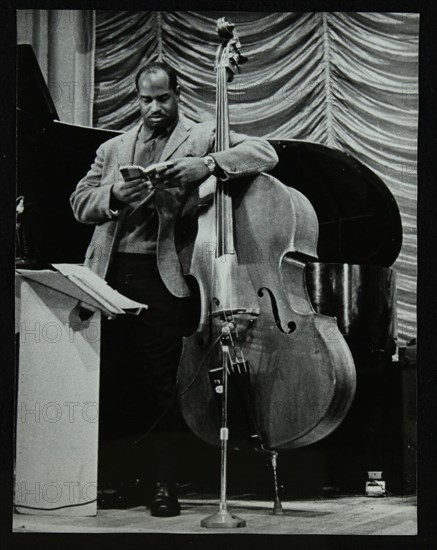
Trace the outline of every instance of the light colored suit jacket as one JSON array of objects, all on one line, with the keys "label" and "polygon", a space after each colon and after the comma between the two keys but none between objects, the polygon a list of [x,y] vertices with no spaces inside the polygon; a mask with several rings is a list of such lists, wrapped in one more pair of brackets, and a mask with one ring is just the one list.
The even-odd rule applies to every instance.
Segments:
[{"label": "light colored suit jacket", "polygon": [[[70,199],[75,217],[79,222],[96,225],[91,242],[86,252],[85,264],[102,278],[106,277],[111,260],[116,249],[123,221],[123,209],[116,213],[110,209],[111,188],[114,183],[122,178],[119,169],[119,165],[134,164],[134,150],[140,125],[107,141],[98,148],[95,161],[86,175],[78,184]],[[162,153],[160,161],[188,157],[202,157],[211,154],[228,179],[254,175],[270,170],[276,165],[278,159],[274,150],[266,140],[231,132],[230,139],[231,149],[214,153],[215,127],[213,122],[193,123],[181,116]],[[158,268],[161,276],[168,289],[177,297],[189,296],[190,292],[184,278],[175,245],[174,227],[182,207],[193,186],[180,186],[162,188],[155,193],[155,201],[159,219],[157,246]]]}]

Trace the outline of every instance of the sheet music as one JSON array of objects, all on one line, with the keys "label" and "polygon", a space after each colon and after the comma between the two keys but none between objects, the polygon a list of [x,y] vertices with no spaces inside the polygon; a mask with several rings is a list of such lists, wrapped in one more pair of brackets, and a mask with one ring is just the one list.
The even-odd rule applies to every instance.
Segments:
[{"label": "sheet music", "polygon": [[[16,268],[16,272],[24,278],[28,279],[48,288],[74,298],[91,307],[91,308],[104,309],[98,298],[90,295],[88,290],[80,287],[61,273],[58,271],[53,271],[48,269],[38,270],[33,270],[18,268]],[[113,315],[121,312],[112,307],[105,313]]]},{"label": "sheet music", "polygon": [[87,267],[75,264],[53,264],[51,265],[71,281],[95,298],[99,302],[110,311],[115,309],[120,313],[132,313],[139,314],[142,309],[148,309],[147,305],[130,299],[110,287],[105,280],[98,276]]}]

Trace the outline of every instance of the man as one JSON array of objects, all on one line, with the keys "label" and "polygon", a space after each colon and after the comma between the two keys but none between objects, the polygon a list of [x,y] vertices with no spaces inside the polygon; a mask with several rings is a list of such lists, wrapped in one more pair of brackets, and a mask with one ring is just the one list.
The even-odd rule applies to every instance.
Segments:
[{"label": "man", "polygon": [[[166,64],[156,62],[143,67],[135,78],[142,121],[139,126],[106,142],[98,149],[96,159],[87,175],[80,181],[71,197],[72,208],[78,221],[96,225],[92,241],[87,251],[85,264],[121,293],[150,307],[139,316],[123,316],[112,321],[110,343],[117,343],[125,351],[123,378],[137,376],[144,388],[144,404],[153,405],[154,418],[159,420],[152,447],[155,457],[155,484],[150,513],[155,516],[172,516],[181,513],[174,488],[174,477],[178,431],[182,424],[177,406],[176,373],[182,347],[182,335],[196,319],[193,299],[183,275],[174,242],[174,227],[182,207],[189,193],[212,174],[224,180],[253,175],[273,168],[277,162],[277,155],[267,141],[231,132],[230,149],[214,153],[215,130],[212,123],[193,124],[179,114],[179,88],[175,71]],[[141,177],[125,182],[120,173],[119,166],[132,164],[147,167],[159,161],[172,161],[167,169],[156,173],[154,205],[144,199],[150,190],[149,184]]]}]

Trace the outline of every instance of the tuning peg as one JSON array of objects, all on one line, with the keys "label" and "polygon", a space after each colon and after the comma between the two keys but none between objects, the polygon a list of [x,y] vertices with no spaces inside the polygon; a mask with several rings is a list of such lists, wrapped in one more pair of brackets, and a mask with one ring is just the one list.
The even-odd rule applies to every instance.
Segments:
[{"label": "tuning peg", "polygon": [[235,27],[235,25],[229,21],[226,17],[223,17],[217,20],[217,32],[220,38],[227,39],[232,38],[233,36],[233,31]]}]

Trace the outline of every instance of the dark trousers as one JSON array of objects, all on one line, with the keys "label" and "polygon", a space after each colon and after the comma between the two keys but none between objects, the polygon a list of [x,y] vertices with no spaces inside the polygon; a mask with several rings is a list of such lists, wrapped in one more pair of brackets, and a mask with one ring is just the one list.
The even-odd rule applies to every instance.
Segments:
[{"label": "dark trousers", "polygon": [[[182,336],[194,330],[197,312],[194,298],[177,298],[168,291],[160,277],[155,256],[122,253],[115,256],[108,275],[108,283],[125,296],[148,305],[148,309],[137,316],[128,314],[119,316],[102,324],[102,368],[110,370],[102,375],[101,409],[104,428],[109,429],[105,418],[117,419],[110,426],[121,434],[131,428],[130,421],[147,434],[139,448],[143,452],[152,453],[154,467],[153,478],[157,481],[174,481],[175,468],[178,460],[182,434],[186,429],[177,401],[176,377],[182,346]],[[117,406],[129,408],[129,415],[122,411],[117,415]],[[158,424],[151,430],[158,418]],[[109,387],[109,392],[104,390]]]}]

